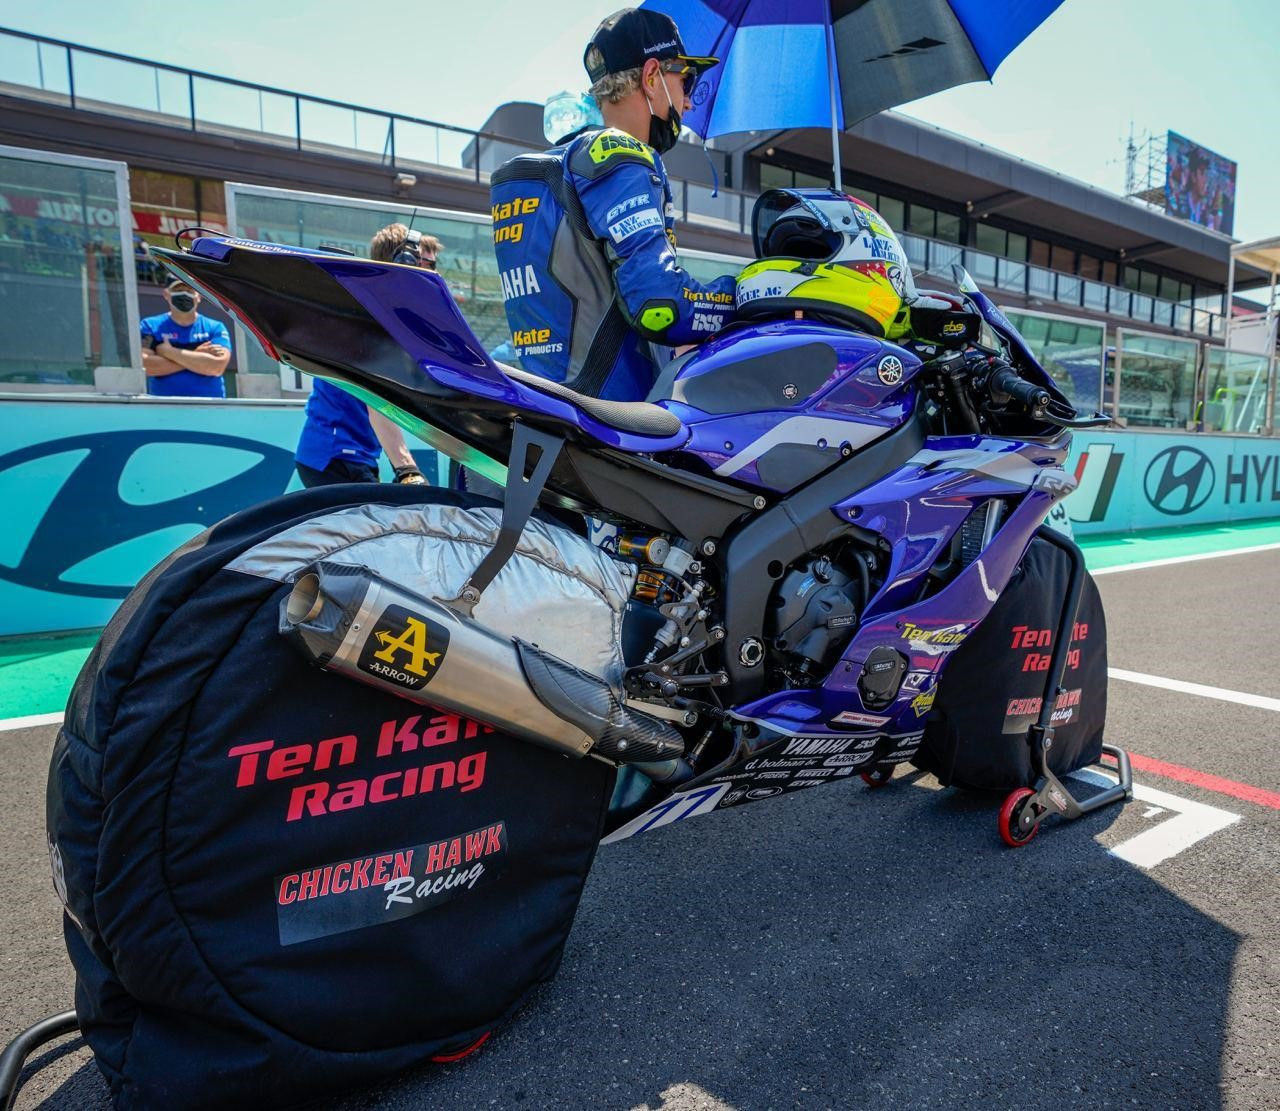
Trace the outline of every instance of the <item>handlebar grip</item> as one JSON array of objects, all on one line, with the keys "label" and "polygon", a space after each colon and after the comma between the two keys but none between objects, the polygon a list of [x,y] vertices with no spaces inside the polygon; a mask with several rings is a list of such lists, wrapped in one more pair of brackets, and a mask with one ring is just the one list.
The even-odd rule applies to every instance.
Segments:
[{"label": "handlebar grip", "polygon": [[1051,396],[1047,390],[1040,386],[1022,379],[1012,367],[1005,365],[996,368],[990,377],[990,388],[994,391],[1005,393],[1020,402],[1033,412],[1043,411],[1050,404]]}]

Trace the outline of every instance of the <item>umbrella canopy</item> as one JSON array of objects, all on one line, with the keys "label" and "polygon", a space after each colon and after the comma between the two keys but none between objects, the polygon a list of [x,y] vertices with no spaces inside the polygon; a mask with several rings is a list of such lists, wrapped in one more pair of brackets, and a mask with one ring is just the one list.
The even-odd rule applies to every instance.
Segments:
[{"label": "umbrella canopy", "polygon": [[687,53],[718,57],[722,63],[705,73],[691,96],[693,106],[684,123],[704,138],[743,131],[828,126],[842,130],[880,111],[964,83],[989,79],[1010,52],[1056,9],[1063,0],[647,0],[642,6],[664,12],[676,21]]}]

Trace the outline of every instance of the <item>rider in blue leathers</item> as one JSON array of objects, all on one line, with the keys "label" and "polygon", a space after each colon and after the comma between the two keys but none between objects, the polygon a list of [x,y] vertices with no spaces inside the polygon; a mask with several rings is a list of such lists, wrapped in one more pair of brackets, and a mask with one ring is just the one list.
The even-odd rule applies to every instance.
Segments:
[{"label": "rider in blue leathers", "polygon": [[513,349],[523,368],[595,396],[616,400],[644,399],[657,373],[649,344],[672,347],[696,343],[718,332],[733,315],[735,280],[731,274],[704,285],[685,272],[676,258],[672,198],[660,153],[673,145],[681,130],[678,102],[685,107],[700,72],[717,60],[687,57],[671,18],[649,10],[625,9],[604,20],[589,43],[584,59],[607,127],[582,132],[540,155],[516,157],[493,174],[491,193],[494,241]]}]

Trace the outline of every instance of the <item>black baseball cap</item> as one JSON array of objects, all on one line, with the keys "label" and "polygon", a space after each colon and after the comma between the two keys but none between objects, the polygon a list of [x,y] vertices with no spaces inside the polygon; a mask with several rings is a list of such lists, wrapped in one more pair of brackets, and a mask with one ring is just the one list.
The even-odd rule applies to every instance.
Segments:
[{"label": "black baseball cap", "polygon": [[[628,8],[614,13],[602,21],[591,38],[584,53],[584,65],[593,84],[606,75],[641,67],[649,58],[681,60],[700,72],[719,63],[718,58],[687,55],[675,23],[668,15],[648,9]],[[599,49],[603,62],[593,68],[586,63],[586,56],[593,46]]]}]

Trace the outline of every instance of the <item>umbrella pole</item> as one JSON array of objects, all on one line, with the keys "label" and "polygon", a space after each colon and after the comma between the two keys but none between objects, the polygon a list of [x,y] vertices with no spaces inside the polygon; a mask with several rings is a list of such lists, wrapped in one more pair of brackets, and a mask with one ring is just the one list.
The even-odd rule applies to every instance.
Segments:
[{"label": "umbrella pole", "polygon": [[836,63],[834,47],[834,29],[832,21],[830,0],[828,0],[827,55],[829,85],[834,183],[836,192],[843,192],[841,162],[837,116],[836,77]]}]

